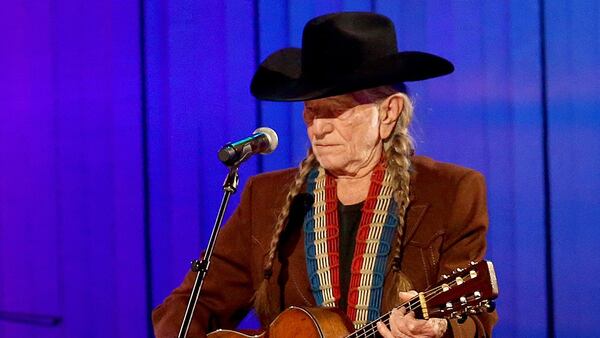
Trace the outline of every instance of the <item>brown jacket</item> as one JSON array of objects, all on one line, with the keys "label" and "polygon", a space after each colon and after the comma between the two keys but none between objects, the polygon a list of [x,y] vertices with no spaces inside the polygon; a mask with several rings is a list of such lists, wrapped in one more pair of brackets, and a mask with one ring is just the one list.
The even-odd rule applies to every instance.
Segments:
[{"label": "brown jacket", "polygon": [[[416,290],[424,290],[438,280],[441,275],[483,258],[486,250],[486,235],[488,223],[484,177],[476,171],[418,156],[412,159],[414,170],[411,181],[411,199],[403,241],[402,270],[409,278]],[[217,328],[234,328],[252,307],[251,298],[263,279],[262,264],[270,243],[274,224],[296,171],[290,169],[257,175],[249,179],[243,192],[240,204],[219,235],[209,271],[204,283],[200,298],[188,337],[200,337]],[[307,275],[302,228],[303,208],[293,206],[296,210],[292,212],[286,232],[281,241],[282,245],[271,276],[270,293],[281,310],[291,306],[315,306]],[[189,272],[183,283],[170,294],[153,312],[154,331],[157,337],[176,337],[195,276]],[[459,324],[453,319],[447,333],[456,337],[488,337],[497,319],[496,312],[469,317],[465,323]],[[394,273],[391,269],[391,259],[389,259],[383,293],[393,290]],[[382,299],[382,311],[388,312],[393,305]]]}]

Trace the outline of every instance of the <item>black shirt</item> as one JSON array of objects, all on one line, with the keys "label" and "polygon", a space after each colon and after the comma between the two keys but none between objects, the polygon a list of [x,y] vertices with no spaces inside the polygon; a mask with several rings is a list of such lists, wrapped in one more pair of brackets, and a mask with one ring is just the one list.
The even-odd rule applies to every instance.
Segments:
[{"label": "black shirt", "polygon": [[340,308],[346,312],[347,304],[348,292],[351,274],[351,266],[355,247],[357,230],[358,230],[362,213],[363,202],[352,205],[344,205],[338,201],[338,217],[340,229],[339,236],[339,269],[340,291]]}]

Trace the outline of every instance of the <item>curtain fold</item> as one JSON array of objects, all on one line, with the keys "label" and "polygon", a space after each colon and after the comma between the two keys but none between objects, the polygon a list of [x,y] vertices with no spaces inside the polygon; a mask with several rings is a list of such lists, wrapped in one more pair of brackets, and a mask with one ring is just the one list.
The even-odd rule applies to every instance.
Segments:
[{"label": "curtain fold", "polygon": [[[1,66],[0,152],[0,311],[14,320],[0,319],[0,337],[104,337],[147,336],[143,245],[141,155],[139,37],[137,4],[130,2],[83,3],[76,1],[63,0],[50,2],[13,2],[4,4],[0,16]],[[57,316],[60,322],[55,325],[45,319]]]}]

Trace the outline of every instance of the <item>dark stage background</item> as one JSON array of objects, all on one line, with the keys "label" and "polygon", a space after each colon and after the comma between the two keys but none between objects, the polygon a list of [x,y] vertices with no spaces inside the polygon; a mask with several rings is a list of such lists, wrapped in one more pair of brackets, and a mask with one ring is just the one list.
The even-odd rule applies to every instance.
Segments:
[{"label": "dark stage background", "polygon": [[[460,1],[280,1],[162,0],[118,1],[18,1],[3,2],[0,11],[0,312],[0,337],[151,337],[149,313],[182,279],[191,261],[205,245],[221,195],[220,187],[226,171],[216,160],[216,150],[227,141],[246,136],[258,126],[272,126],[280,135],[280,148],[269,157],[255,158],[243,166],[243,178],[262,171],[293,166],[303,157],[307,144],[298,104],[256,103],[247,87],[258,61],[276,48],[299,45],[304,22],[317,15],[340,10],[363,10],[384,13],[396,22],[400,49],[436,52],[456,62],[454,75],[408,86],[416,100],[416,122],[413,129],[419,153],[478,169],[486,175],[491,222],[488,257],[496,263],[501,295],[498,304],[500,321],[495,332],[501,337],[598,337],[600,261],[597,252],[600,228],[600,2],[580,0]],[[61,317],[60,323],[24,323],[6,319],[8,312]]]}]

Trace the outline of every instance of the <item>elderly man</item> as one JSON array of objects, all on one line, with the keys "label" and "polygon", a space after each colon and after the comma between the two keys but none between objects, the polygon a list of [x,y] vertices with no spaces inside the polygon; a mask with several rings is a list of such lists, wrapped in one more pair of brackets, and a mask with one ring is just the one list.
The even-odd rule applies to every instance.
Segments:
[{"label": "elderly man", "polygon": [[[376,322],[381,315],[437,282],[442,274],[482,259],[486,248],[487,215],[484,178],[475,171],[415,155],[408,129],[413,113],[412,104],[403,87],[402,82],[422,80],[452,73],[453,65],[442,57],[420,52],[398,52],[393,24],[387,17],[371,13],[336,13],[315,18],[305,25],[302,48],[285,48],[270,55],[260,66],[253,79],[251,91],[259,99],[278,101],[304,101],[303,115],[311,147],[299,168],[261,174],[248,180],[240,204],[221,232],[189,336],[202,336],[216,328],[234,328],[253,307],[266,327],[278,313],[291,306],[335,307],[346,314],[356,329]],[[394,310],[387,325],[378,321],[376,330],[385,337],[489,336],[496,319],[496,313],[473,314],[463,323],[442,319],[417,319],[412,311]],[[189,273],[185,280],[153,313],[155,332],[158,337],[176,337],[193,281],[193,275]]]}]

